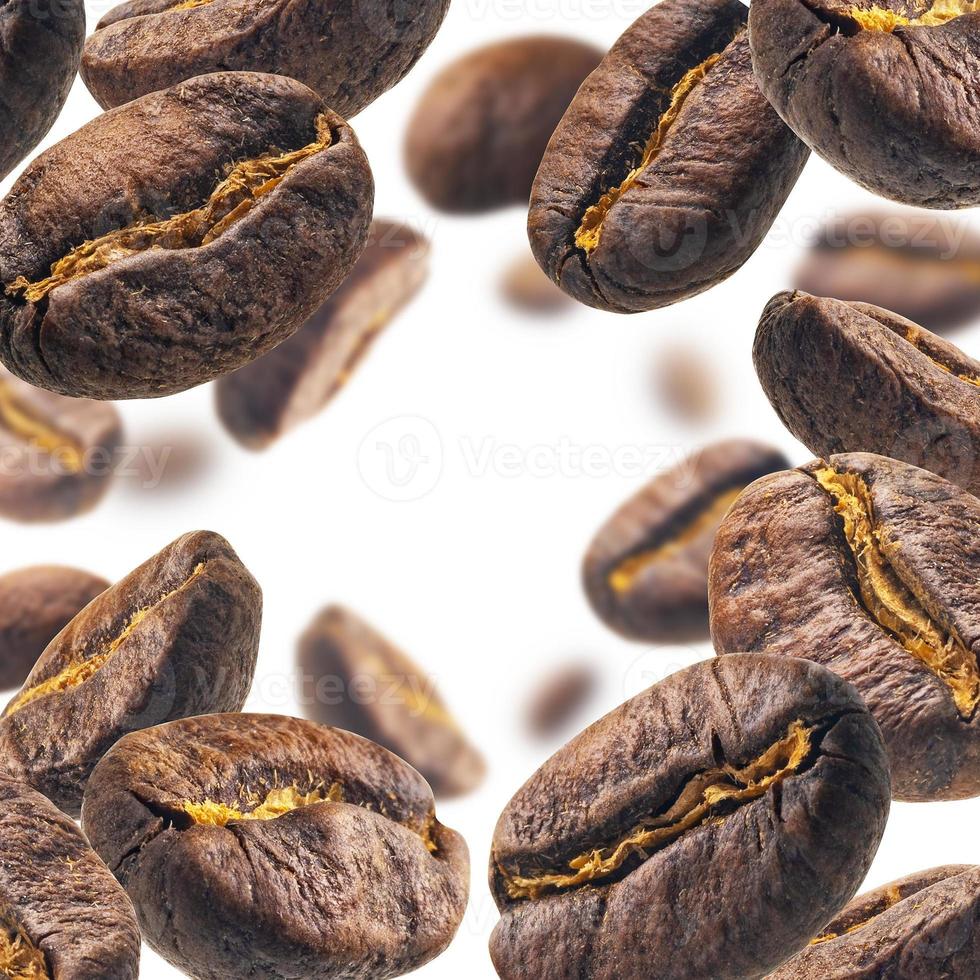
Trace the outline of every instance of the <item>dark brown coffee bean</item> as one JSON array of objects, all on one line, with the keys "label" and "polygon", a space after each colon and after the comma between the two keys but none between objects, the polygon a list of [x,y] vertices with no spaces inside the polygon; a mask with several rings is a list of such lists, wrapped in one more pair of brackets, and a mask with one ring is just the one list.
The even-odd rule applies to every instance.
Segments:
[{"label": "dark brown coffee bean", "polygon": [[909,204],[944,209],[980,204],[980,108],[964,80],[980,72],[980,20],[967,0],[763,0],[752,3],[749,25],[755,71],[761,87],[781,117],[810,146],[844,174],[875,193]]},{"label": "dark brown coffee bean", "polygon": [[712,637],[718,654],[748,650],[811,659],[834,670],[855,685],[882,727],[889,749],[896,798],[910,800],[956,799],[980,795],[980,674],[977,663],[980,635],[980,501],[940,477],[904,463],[867,453],[837,455],[763,478],[746,490],[729,512],[716,537],[709,580]]},{"label": "dark brown coffee bean", "polygon": [[880,731],[853,688],[828,671],[803,660],[749,655],[699,663],[666,679],[613,711],[560,750],[521,788],[502,813],[494,835],[489,881],[502,917],[491,938],[491,956],[503,980],[564,980],[576,976],[600,980],[730,980],[760,977],[798,951],[856,891],[878,847],[889,808],[888,772]]},{"label": "dark brown coffee bean", "polygon": [[574,306],[569,299],[544,273],[531,255],[522,255],[506,267],[500,282],[500,292],[507,303],[521,312],[539,315],[548,315],[560,313]]},{"label": "dark brown coffee bean", "polygon": [[141,938],[132,906],[127,896],[73,822],[41,794],[0,773],[0,904],[0,975],[13,980],[137,980]]},{"label": "dark brown coffee bean", "polygon": [[501,41],[472,51],[443,70],[424,93],[410,121],[405,146],[405,160],[409,177],[431,206],[450,212],[483,212],[511,204],[526,204],[534,175],[551,133],[585,77],[600,63],[601,51],[593,46],[562,37],[532,36]]},{"label": "dark brown coffee bean", "polygon": [[689,346],[672,346],[659,353],[654,366],[654,383],[658,399],[673,417],[689,425],[702,425],[714,419],[718,413],[720,392],[724,389],[724,385],[717,377],[705,353]]},{"label": "dark brown coffee bean", "polygon": [[980,364],[940,337],[888,311],[867,305],[786,292],[776,295],[765,308],[755,339],[754,362],[762,386],[786,427],[814,453],[823,456],[846,451],[870,452],[899,459],[938,473],[975,494],[980,493]]},{"label": "dark brown coffee bean", "polygon": [[431,678],[394,645],[355,614],[339,606],[329,606],[318,615],[302,635],[297,652],[306,712],[312,719],[354,732],[381,744],[410,763],[426,778],[437,796],[456,796],[473,790],[483,779],[486,765],[440,697]]},{"label": "dark brown coffee bean", "polygon": [[579,663],[570,663],[561,666],[542,680],[533,692],[525,710],[525,724],[532,734],[538,737],[548,737],[562,730],[568,721],[575,716],[595,692],[598,678],[590,665]]},{"label": "dark brown coffee bean", "polygon": [[796,181],[809,152],[771,109],[754,81],[745,29],[746,7],[737,0],[665,0],[643,15],[624,33],[577,94],[550,141],[537,174],[531,196],[528,230],[535,257],[551,278],[577,300],[597,308],[624,313],[659,308],[700,293],[732,275],[758,247]]},{"label": "dark brown coffee bean", "polygon": [[906,980],[970,980],[976,976],[980,952],[980,868],[968,866],[947,866],[913,874],[861,896],[836,917],[806,949],[769,976],[771,980],[878,980],[885,977]]},{"label": "dark brown coffee bean", "polygon": [[145,941],[177,967],[198,980],[240,980],[260,976],[268,980],[380,980],[410,972],[445,950],[458,928],[467,902],[469,863],[464,839],[437,821],[430,790],[418,773],[379,746],[349,733],[282,716],[225,714],[183,720],[127,736],[99,764],[86,791],[83,814],[84,831],[133,899]]},{"label": "dark brown coffee bean", "polygon": [[126,732],[197,714],[241,709],[251,685],[257,653],[261,615],[261,589],[224,539],[210,531],[183,535],[89,604],[50,642],[22,687],[0,716],[0,758],[6,770],[34,786],[67,812],[78,814],[85,782],[99,758]]},{"label": "dark brown coffee bean", "polygon": [[867,303],[886,308],[938,332],[957,327],[980,317],[980,237],[964,225],[942,220],[933,213],[896,212],[844,215],[825,226],[795,273],[794,285],[797,289],[816,295]]},{"label": "dark brown coffee bean", "polygon": [[9,0],[4,5],[4,41],[0,55],[0,90],[4,94],[0,106],[0,129],[5,135],[0,151],[0,179],[6,177],[34,148],[49,131],[64,105],[78,69],[85,35],[85,13],[83,0]]},{"label": "dark brown coffee bean", "polygon": [[429,243],[424,237],[403,225],[381,220],[373,222],[367,246],[348,277],[297,333],[273,350],[218,382],[216,389],[217,414],[231,435],[247,448],[262,449],[289,430],[317,414],[343,386],[382,329],[420,289],[428,272]]},{"label": "dark brown coffee bean", "polygon": [[707,567],[715,532],[730,505],[744,488],[761,475],[787,467],[788,461],[778,450],[750,440],[730,440],[709,445],[653,480],[615,512],[594,537],[583,563],[583,585],[594,610],[609,627],[632,639],[671,642],[708,637]]},{"label": "dark brown coffee bean", "polygon": [[227,72],[197,78],[102,115],[34,160],[0,206],[0,357],[9,369],[31,383],[68,395],[102,398],[160,396],[182,390],[242,366],[294,333],[344,278],[364,246],[372,206],[373,184],[369,166],[351,129],[308,88],[284,77]]},{"label": "dark brown coffee bean", "polygon": [[107,580],[79,569],[60,566],[46,565],[19,569],[0,576],[0,689],[20,686],[39,657],[56,634],[85,606],[110,586]]},{"label": "dark brown coffee bean", "polygon": [[122,420],[114,406],[89,400],[65,397],[35,387],[21,380],[0,367],[0,514],[11,519],[26,522],[62,520],[88,511],[100,501],[110,485],[115,463],[114,457],[122,438]]}]

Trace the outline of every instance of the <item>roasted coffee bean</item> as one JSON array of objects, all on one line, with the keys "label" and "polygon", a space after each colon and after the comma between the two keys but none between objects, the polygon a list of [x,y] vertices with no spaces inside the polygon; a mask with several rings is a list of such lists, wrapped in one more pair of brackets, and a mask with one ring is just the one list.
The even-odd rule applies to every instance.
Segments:
[{"label": "roasted coffee bean", "polygon": [[20,686],[50,641],[85,606],[109,587],[110,583],[102,578],[79,569],[61,566],[47,565],[19,569],[0,576],[0,689]]},{"label": "roasted coffee bean", "polygon": [[574,717],[595,692],[597,681],[596,673],[590,665],[582,663],[569,663],[562,666],[548,675],[533,692],[525,710],[525,724],[532,734],[538,737],[549,737],[562,729],[570,719]]},{"label": "roasted coffee bean", "polygon": [[6,769],[48,796],[67,813],[78,814],[85,782],[97,761],[123,734],[173,719],[210,712],[241,709],[249,690],[256,661],[261,613],[261,589],[224,539],[208,531],[183,535],[85,607],[48,645],[18,694],[10,701],[0,718],[0,756]]},{"label": "roasted coffee bean", "polygon": [[102,398],[160,396],[183,390],[242,366],[294,333],[347,274],[363,247],[372,208],[373,184],[369,166],[351,129],[308,88],[285,77],[227,72],[193,79],[100,116],[32,162],[0,207],[0,357],[10,370],[31,383],[68,395]]},{"label": "roasted coffee bean", "polygon": [[774,296],[764,311],[755,339],[754,362],[762,386],[786,427],[814,453],[823,456],[846,451],[870,452],[899,459],[938,473],[975,494],[980,494],[980,364],[940,337],[895,314],[873,306],[786,292]]},{"label": "roasted coffee bean", "polygon": [[410,121],[405,146],[406,168],[415,186],[432,206],[448,212],[483,212],[511,204],[526,204],[540,159],[553,130],[584,78],[600,63],[601,50],[573,39],[548,36],[532,36],[501,41],[472,51],[443,70],[424,93]]},{"label": "roasted coffee bean", "polygon": [[871,191],[904,203],[947,210],[980,204],[980,109],[966,80],[980,71],[980,21],[970,0],[753,0],[748,24],[755,71],[763,91],[782,118],[811,147],[844,174]]},{"label": "roasted coffee bean", "polygon": [[108,11],[85,43],[81,74],[93,97],[106,109],[197,76],[228,69],[286,75],[312,88],[336,113],[350,118],[402,79],[420,58],[436,34],[448,8],[448,0],[409,0],[393,7],[379,0],[341,0],[329,3],[313,0],[293,3],[282,0],[234,0],[230,3],[217,3],[212,0],[129,0]]},{"label": "roasted coffee bean", "polygon": [[5,134],[0,154],[0,179],[4,178],[47,134],[63,107],[78,69],[85,35],[85,13],[83,0],[9,0],[4,5],[4,41],[0,57],[0,91],[4,92],[0,106],[0,129]]},{"label": "roasted coffee bean", "polygon": [[502,917],[491,938],[492,961],[503,980],[556,980],[581,976],[598,980],[730,980],[760,977],[798,951],[856,891],[878,847],[889,808],[889,779],[880,731],[854,689],[826,670],[803,660],[748,655],[700,663],[672,676],[629,701],[586,730],[544,764],[507,805],[495,830],[489,880]]},{"label": "roasted coffee bean", "polygon": [[976,976],[980,947],[980,868],[968,866],[946,866],[914,874],[859,897],[837,916],[806,949],[769,976],[769,980],[875,980],[894,977],[903,980],[970,980]]},{"label": "roasted coffee bean", "polygon": [[69,398],[33,387],[0,367],[0,514],[11,519],[27,522],[62,520],[86,512],[98,503],[109,487],[114,469],[114,456],[122,439],[122,420],[114,406],[85,399]]},{"label": "roasted coffee bean", "polygon": [[446,949],[462,919],[467,900],[469,864],[465,841],[436,819],[431,792],[417,772],[379,746],[347,732],[281,716],[225,714],[183,720],[127,736],[98,765],[86,792],[83,813],[84,831],[133,899],[145,941],[181,970],[200,980],[243,980],[260,976],[268,980],[380,980],[410,972]]},{"label": "roasted coffee bean", "polygon": [[794,281],[795,288],[812,294],[847,301],[865,302],[888,309],[938,332],[963,325],[980,317],[980,237],[964,225],[942,220],[933,213],[897,212],[842,216],[825,226],[796,271]]},{"label": "roasted coffee bean", "polygon": [[141,938],[133,909],[128,897],[73,823],[40,793],[0,773],[0,907],[0,975],[13,980],[137,980]]},{"label": "roasted coffee bean", "polygon": [[569,299],[542,271],[532,256],[528,254],[520,257],[507,266],[500,281],[500,292],[507,303],[521,312],[539,315],[549,315],[559,313],[573,306]]},{"label": "roasted coffee bean", "polygon": [[291,338],[260,358],[220,380],[216,387],[216,406],[221,421],[234,438],[249,449],[261,449],[292,428],[316,415],[346,382],[381,330],[421,287],[428,273],[428,240],[405,226],[381,220],[372,223],[368,245],[344,282]]},{"label": "roasted coffee bean", "polygon": [[956,799],[980,795],[980,674],[977,662],[980,634],[980,501],[938,476],[904,463],[869,454],[856,453],[834,456],[758,480],[735,503],[716,535],[709,580],[712,637],[719,654],[748,650],[810,659],[830,668],[855,685],[881,726],[889,749],[896,798],[908,800]]},{"label": "roasted coffee bean", "polygon": [[715,532],[731,503],[747,485],[760,476],[787,467],[787,459],[776,449],[748,440],[731,440],[712,444],[651,481],[645,488],[619,508],[595,535],[583,563],[584,588],[595,612],[609,627],[632,639],[671,642],[708,637],[707,565]]},{"label": "roasted coffee bean", "polygon": [[456,796],[473,790],[484,778],[485,764],[443,702],[431,678],[406,655],[359,617],[342,607],[329,606],[318,615],[300,638],[297,661],[304,684],[303,701],[311,719],[349,730],[381,744],[410,763],[425,777],[438,797]]},{"label": "roasted coffee bean", "polygon": [[669,414],[678,420],[690,425],[701,425],[710,421],[718,414],[719,394],[725,386],[717,378],[705,353],[692,347],[679,345],[670,347],[660,352],[655,363],[653,380],[657,397]]},{"label": "roasted coffee bean", "polygon": [[664,0],[639,18],[620,38],[598,68],[582,86],[553,135],[542,160],[532,189],[528,227],[531,244],[539,264],[560,287],[584,304],[625,314],[662,307],[705,291],[733,274],[758,247],[792,188],[808,156],[808,150],[779,119],[755,84],[745,30],[746,8],[739,0]]}]

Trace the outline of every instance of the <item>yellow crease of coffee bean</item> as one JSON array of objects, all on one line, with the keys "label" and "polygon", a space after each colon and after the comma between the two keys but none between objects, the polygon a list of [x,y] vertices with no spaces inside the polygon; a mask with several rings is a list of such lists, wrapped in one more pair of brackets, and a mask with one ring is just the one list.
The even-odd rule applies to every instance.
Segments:
[{"label": "yellow crease of coffee bean", "polygon": [[881,905],[864,919],[849,927],[843,933],[829,932],[818,936],[810,941],[808,945],[812,946],[821,945],[839,938],[850,935],[863,929],[873,922],[890,909],[903,900],[901,890],[896,886],[891,886],[887,890]]},{"label": "yellow crease of coffee bean", "polygon": [[976,387],[980,387],[980,377],[972,374],[962,373],[956,370],[956,368],[948,364],[926,351],[922,346],[922,331],[916,326],[911,326],[906,330],[905,339],[931,361],[940,370],[955,377],[959,380]]},{"label": "yellow crease of coffee bean", "polygon": [[19,398],[11,386],[0,381],[0,425],[19,439],[31,446],[56,457],[67,473],[74,475],[82,471],[84,464],[82,447],[36,416]]},{"label": "yellow crease of coffee bean", "polygon": [[898,27],[941,26],[957,18],[980,10],[980,0],[937,0],[924,13],[914,18],[909,18],[890,9],[876,5],[869,8],[863,8],[855,5],[849,9],[848,16],[863,29],[890,33]]},{"label": "yellow crease of coffee bean", "polygon": [[514,900],[535,900],[547,893],[575,888],[605,878],[619,870],[631,856],[637,855],[644,861],[655,851],[670,844],[686,832],[712,821],[722,822],[728,816],[716,813],[721,804],[740,806],[765,795],[768,790],[798,772],[812,753],[814,727],[808,727],[799,719],[789,726],[787,734],[747,766],[738,768],[728,764],[697,775],[689,780],[673,805],[664,813],[645,821],[620,839],[606,846],[591,850],[568,862],[569,871],[523,876],[500,869],[508,896]]},{"label": "yellow crease of coffee bean", "polygon": [[38,949],[18,926],[11,924],[8,919],[6,924],[0,928],[0,975],[8,980],[51,980],[44,954]]}]

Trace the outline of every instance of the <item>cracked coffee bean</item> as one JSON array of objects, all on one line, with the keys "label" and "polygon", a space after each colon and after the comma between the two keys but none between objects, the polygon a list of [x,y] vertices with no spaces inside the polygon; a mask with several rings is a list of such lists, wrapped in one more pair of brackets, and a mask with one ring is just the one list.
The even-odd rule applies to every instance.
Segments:
[{"label": "cracked coffee bean", "polygon": [[379,220],[372,223],[368,244],[345,281],[293,336],[268,353],[216,383],[216,404],[219,417],[230,434],[247,449],[262,449],[289,430],[319,413],[344,385],[381,331],[420,289],[428,273],[429,243],[423,236],[404,225]]},{"label": "cracked coffee bean", "polygon": [[464,839],[437,821],[430,790],[417,772],[381,747],[347,732],[281,716],[227,714],[182,720],[125,737],[99,764],[86,791],[83,812],[84,831],[132,898],[145,940],[176,967],[198,980],[236,980],[260,976],[269,980],[377,980],[399,976],[431,960],[449,945],[461,921],[467,902],[469,863]]},{"label": "cracked coffee bean", "polygon": [[596,980],[692,980],[761,977],[798,951],[854,895],[876,852],[889,810],[889,778],[880,731],[855,690],[830,672],[805,660],[745,655],[699,663],[672,676],[617,708],[569,743],[540,768],[506,806],[494,834],[489,881],[502,917],[491,938],[491,956],[503,980],[558,980],[586,976]]},{"label": "cracked coffee bean", "polygon": [[233,0],[229,3],[203,0],[131,0],[109,10],[85,43],[81,74],[89,90],[103,108],[116,106],[196,76],[227,70],[261,72],[292,77],[316,91],[335,112],[349,119],[402,79],[430,45],[446,14],[449,0],[408,0],[393,7],[379,0],[340,0],[328,4],[317,0],[261,2],[257,0]]},{"label": "cracked coffee bean", "polygon": [[137,980],[141,938],[132,906],[127,896],[73,822],[41,794],[0,773],[0,936],[0,975],[13,980]]},{"label": "cracked coffee bean", "polygon": [[405,144],[405,162],[410,179],[430,205],[446,212],[475,213],[527,202],[532,181],[548,140],[583,79],[600,63],[601,51],[592,45],[560,37],[532,36],[493,43],[466,54],[438,74],[421,98],[410,121]]},{"label": "cracked coffee bean", "polygon": [[308,715],[316,721],[355,732],[378,743],[406,760],[424,776],[438,797],[451,797],[470,792],[484,780],[485,764],[443,702],[431,678],[392,643],[348,609],[330,605],[317,616],[301,637],[298,650],[298,666],[305,685],[313,685],[303,696]]},{"label": "cracked coffee bean", "polygon": [[184,534],[85,607],[47,646],[19,692],[0,715],[0,749],[6,770],[38,789],[69,814],[78,814],[86,781],[97,761],[125,733],[177,718],[217,711],[239,710],[247,697],[255,667],[261,616],[261,589],[226,541],[210,531]]},{"label": "cracked coffee bean", "polygon": [[973,80],[980,69],[980,16],[970,0],[753,0],[749,22],[753,61],[758,82],[780,116],[811,147],[845,175],[875,193],[904,203],[947,210],[980,204],[980,107],[973,95]]},{"label": "cracked coffee bean", "polygon": [[859,897],[825,927],[822,933],[802,952],[769,976],[769,980],[874,980],[894,977],[903,980],[968,980],[975,976],[980,948],[980,868],[969,866],[945,866],[911,875]]},{"label": "cracked coffee bean", "polygon": [[815,454],[823,456],[846,451],[868,452],[899,459],[939,474],[975,494],[980,493],[980,364],[940,337],[891,312],[866,304],[818,298],[802,293],[782,292],[772,299],[764,311],[754,340],[754,363],[762,386],[784,425]]},{"label": "cracked coffee bean", "polygon": [[21,522],[57,521],[76,516],[89,510],[100,501],[109,487],[115,466],[115,455],[122,438],[122,420],[114,405],[89,400],[65,397],[34,387],[0,368],[0,515]]},{"label": "cracked coffee bean", "polygon": [[833,456],[762,478],[746,490],[729,512],[716,537],[709,579],[712,637],[718,654],[752,651],[812,659],[836,672],[855,685],[881,726],[889,749],[895,797],[906,800],[958,799],[980,795],[980,675],[977,658],[980,645],[980,500],[936,475],[901,462],[870,454],[854,453]]},{"label": "cracked coffee bean", "polygon": [[608,311],[630,313],[663,307],[707,290],[736,272],[760,244],[800,174],[809,151],[780,120],[760,92],[753,77],[746,30],[746,7],[737,0],[664,0],[639,18],[622,36],[578,92],[551,139],[533,184],[528,227],[531,244],[539,264],[562,289],[581,302]]},{"label": "cracked coffee bean", "polygon": [[942,220],[933,213],[897,212],[842,216],[825,226],[795,273],[794,284],[799,291],[840,300],[863,302],[883,307],[940,333],[980,318],[980,238],[965,225]]},{"label": "cracked coffee bean", "polygon": [[37,145],[50,130],[64,105],[78,69],[85,35],[85,13],[83,0],[8,0],[3,5],[3,45],[0,51],[0,90],[4,94],[0,106],[0,129],[5,134],[0,154],[0,179],[5,178]]},{"label": "cracked coffee bean", "polygon": [[308,88],[285,77],[226,71],[198,78],[105,113],[43,154],[28,167],[0,206],[0,359],[14,373],[33,384],[67,395],[105,399],[161,396],[183,390],[240,367],[291,336],[344,278],[364,246],[373,200],[373,183],[368,163],[351,129]]},{"label": "cracked coffee bean", "polygon": [[20,686],[48,644],[63,627],[91,601],[111,586],[105,579],[76,568],[47,565],[23,568],[0,575],[0,689]]},{"label": "cracked coffee bean", "polygon": [[788,461],[778,450],[750,440],[729,440],[710,445],[656,478],[615,512],[593,539],[583,563],[583,585],[594,611],[609,627],[631,639],[670,642],[708,638],[707,570],[714,534],[730,505],[744,488],[760,476],[787,467]]}]

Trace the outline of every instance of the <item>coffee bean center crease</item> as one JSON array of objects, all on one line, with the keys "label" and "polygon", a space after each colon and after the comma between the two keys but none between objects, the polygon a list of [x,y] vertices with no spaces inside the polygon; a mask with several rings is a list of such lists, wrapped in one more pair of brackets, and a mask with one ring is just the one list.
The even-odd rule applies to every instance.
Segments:
[{"label": "coffee bean center crease", "polygon": [[910,18],[890,9],[876,5],[869,8],[852,6],[848,12],[848,17],[865,30],[879,31],[890,33],[899,27],[922,27],[941,26],[957,18],[980,10],[980,0],[938,0],[917,17]]},{"label": "coffee bean center crease", "polygon": [[50,975],[44,955],[31,941],[20,928],[12,924],[8,916],[4,925],[0,930],[0,975],[11,980],[50,980]]},{"label": "coffee bean center crease", "polygon": [[54,428],[38,416],[18,398],[10,386],[0,382],[0,424],[16,437],[29,445],[56,456],[66,471],[71,474],[79,474],[83,468],[83,451],[80,445]]}]

